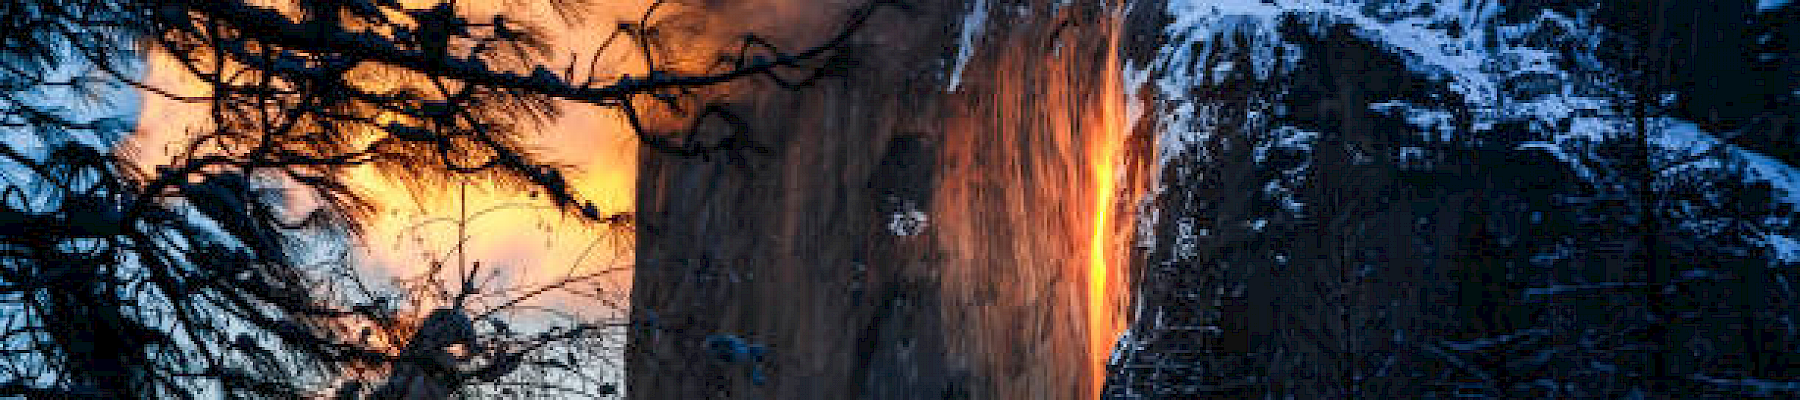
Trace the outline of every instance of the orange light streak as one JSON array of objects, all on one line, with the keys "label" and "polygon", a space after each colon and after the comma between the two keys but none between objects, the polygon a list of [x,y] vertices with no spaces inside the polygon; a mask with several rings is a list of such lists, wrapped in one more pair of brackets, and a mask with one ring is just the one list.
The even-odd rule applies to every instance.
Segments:
[{"label": "orange light streak", "polygon": [[1123,328],[1122,314],[1117,311],[1115,294],[1111,289],[1120,284],[1111,280],[1118,265],[1123,263],[1114,228],[1114,209],[1119,196],[1118,175],[1123,144],[1127,131],[1121,109],[1125,100],[1118,74],[1121,70],[1118,54],[1122,17],[1115,15],[1110,29],[1104,83],[1100,126],[1090,140],[1090,170],[1093,181],[1092,198],[1092,222],[1087,265],[1088,289],[1087,311],[1092,373],[1092,389],[1097,399],[1101,393],[1106,376],[1106,366],[1116,337]]}]

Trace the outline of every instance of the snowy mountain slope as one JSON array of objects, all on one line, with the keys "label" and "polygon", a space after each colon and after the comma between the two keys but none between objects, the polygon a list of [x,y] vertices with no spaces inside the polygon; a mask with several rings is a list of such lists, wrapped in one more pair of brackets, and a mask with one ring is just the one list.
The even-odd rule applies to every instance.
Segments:
[{"label": "snowy mountain slope", "polygon": [[[1615,100],[1624,96],[1615,78],[1595,55],[1603,33],[1592,27],[1594,20],[1546,9],[1520,23],[1503,22],[1501,1],[1435,1],[1233,0],[1227,1],[1171,0],[1166,8],[1173,21],[1164,28],[1167,43],[1150,64],[1128,74],[1157,76],[1150,86],[1166,109],[1158,117],[1158,158],[1164,165],[1185,154],[1204,151],[1203,144],[1216,128],[1216,107],[1208,107],[1209,99],[1197,97],[1192,88],[1216,84],[1240,68],[1261,81],[1279,76],[1278,65],[1293,64],[1300,51],[1280,31],[1285,20],[1312,27],[1347,24],[1362,37],[1406,59],[1412,72],[1445,83],[1458,97],[1429,105],[1396,100],[1371,104],[1372,109],[1404,118],[1435,141],[1478,141],[1496,135],[1495,127],[1507,123],[1526,123],[1539,139],[1521,142],[1519,148],[1552,153],[1579,170],[1586,171],[1577,143],[1628,134],[1630,123]],[[1788,203],[1800,203],[1800,170],[1782,161],[1726,143],[1692,123],[1664,117],[1657,122],[1667,128],[1651,133],[1668,137],[1653,140],[1670,152],[1695,153],[1719,146],[1721,156],[1745,160],[1751,165],[1749,178],[1773,183]],[[1245,52],[1250,65],[1219,59],[1218,53]],[[1758,9],[1769,10],[1784,5],[1763,0]]]},{"label": "snowy mountain slope", "polygon": [[[1795,102],[1780,64],[1794,25],[1779,21],[1796,10],[1784,2],[1601,1],[1169,0],[1163,7],[1159,51],[1127,67],[1126,77],[1145,77],[1161,184],[1139,222],[1144,252],[1140,318],[1121,347],[1108,395],[1119,399],[1193,395],[1334,397],[1431,396],[1618,397],[1789,390],[1796,378],[1771,366],[1794,359],[1784,351],[1734,359],[1723,355],[1800,343],[1785,307],[1796,302],[1786,267],[1800,260],[1793,210],[1800,201],[1800,170],[1783,144],[1794,130],[1783,113]],[[1675,18],[1663,39],[1642,22],[1655,14]],[[1699,345],[1710,347],[1678,356],[1657,349]],[[1642,335],[1644,329],[1664,329],[1681,338]],[[1153,373],[1130,365],[1163,365]]]}]

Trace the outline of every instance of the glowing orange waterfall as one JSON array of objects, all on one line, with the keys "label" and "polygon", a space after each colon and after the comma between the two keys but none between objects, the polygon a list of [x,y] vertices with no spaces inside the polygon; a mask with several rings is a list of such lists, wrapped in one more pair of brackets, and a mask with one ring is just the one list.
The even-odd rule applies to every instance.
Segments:
[{"label": "glowing orange waterfall", "polygon": [[[1097,145],[1092,170],[1096,182],[1093,198],[1094,217],[1088,257],[1088,312],[1094,388],[1097,392],[1105,380],[1105,366],[1111,350],[1113,339],[1122,325],[1112,311],[1108,288],[1113,266],[1113,255],[1111,226],[1112,206],[1115,199],[1116,187],[1114,180],[1117,145],[1113,142]],[[1100,142],[1110,142],[1102,138]]]},{"label": "glowing orange waterfall", "polygon": [[1118,48],[1121,16],[1114,16],[1109,32],[1107,59],[1104,71],[1103,94],[1099,124],[1089,136],[1087,147],[1091,150],[1089,172],[1093,181],[1091,207],[1092,222],[1087,263],[1088,295],[1087,308],[1093,390],[1097,399],[1103,387],[1106,375],[1106,367],[1115,339],[1124,326],[1123,315],[1117,311],[1117,287],[1123,286],[1112,279],[1124,262],[1115,228],[1114,213],[1120,190],[1118,183],[1123,146],[1128,129],[1122,111],[1125,99],[1122,92]]}]

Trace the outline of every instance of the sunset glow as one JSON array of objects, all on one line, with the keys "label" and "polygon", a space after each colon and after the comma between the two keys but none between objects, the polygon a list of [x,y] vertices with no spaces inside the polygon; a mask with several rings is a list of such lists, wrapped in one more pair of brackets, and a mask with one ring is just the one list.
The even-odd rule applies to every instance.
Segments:
[{"label": "sunset glow", "polygon": [[[454,220],[464,214],[475,216],[467,227],[464,259],[498,269],[501,285],[526,287],[548,283],[575,274],[614,270],[601,285],[617,291],[620,308],[629,290],[632,241],[629,229],[595,227],[554,210],[545,199],[475,181],[414,190],[365,166],[348,170],[344,181],[373,203],[377,213],[363,223],[364,234],[355,257],[369,272],[392,277],[413,277],[425,271],[428,259],[457,260],[450,254],[458,239]],[[558,117],[537,126],[526,126],[527,148],[550,162],[571,166],[568,175],[575,192],[604,214],[632,212],[634,205],[638,144],[623,119],[613,111],[580,104],[565,104]],[[538,27],[551,48],[595,52],[614,24],[594,23],[638,19],[651,1],[626,1],[587,5],[566,15],[555,12],[552,2],[460,1],[458,6],[473,17],[503,13]],[[187,103],[147,94],[139,112],[148,117],[126,144],[137,152],[136,163],[145,168],[170,163],[192,133],[207,126],[207,111],[205,103]],[[209,90],[203,82],[181,69],[171,57],[154,51],[148,57],[145,82],[178,95],[202,96]],[[373,65],[359,68],[361,79],[351,82],[367,90],[380,91],[422,82],[419,76]],[[642,59],[627,46],[616,46],[599,55],[602,76],[640,72]],[[562,65],[578,58],[585,62],[590,55],[561,52],[542,61],[550,65]],[[266,1],[261,3],[293,14],[292,2]],[[430,8],[436,0],[403,1],[408,8]],[[312,207],[303,195],[289,202],[299,210]],[[372,134],[358,140],[374,140]]]},{"label": "sunset glow", "polygon": [[1119,72],[1118,50],[1120,18],[1115,17],[1109,37],[1101,117],[1102,121],[1087,143],[1090,154],[1090,173],[1093,180],[1091,213],[1093,217],[1088,243],[1087,266],[1088,295],[1087,308],[1093,388],[1097,399],[1106,378],[1106,365],[1116,337],[1123,328],[1123,316],[1118,311],[1121,283],[1113,279],[1125,264],[1116,226],[1114,213],[1120,191],[1119,185],[1122,150],[1127,130],[1122,113],[1124,98],[1122,94]]}]

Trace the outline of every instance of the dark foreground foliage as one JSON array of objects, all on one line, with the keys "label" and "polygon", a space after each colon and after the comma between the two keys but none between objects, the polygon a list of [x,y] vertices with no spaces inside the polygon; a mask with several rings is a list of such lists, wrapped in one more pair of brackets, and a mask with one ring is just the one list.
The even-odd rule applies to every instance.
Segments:
[{"label": "dark foreground foliage", "polygon": [[[376,348],[341,327],[343,319],[391,319],[392,303],[325,294],[318,289],[345,282],[349,266],[304,255],[354,235],[370,208],[341,179],[345,169],[366,165],[420,188],[444,184],[459,176],[544,193],[560,211],[601,224],[629,227],[631,215],[602,215],[572,192],[559,167],[534,159],[520,144],[536,123],[553,117],[565,100],[619,110],[629,117],[646,147],[686,157],[741,156],[758,148],[734,133],[743,125],[725,107],[710,103],[703,88],[748,78],[770,78],[783,86],[803,86],[835,69],[831,56],[877,6],[858,8],[838,34],[799,52],[785,52],[752,35],[709,67],[674,71],[648,55],[643,76],[598,77],[596,66],[560,68],[538,64],[547,50],[529,26],[507,17],[468,20],[453,1],[415,10],[387,0],[304,1],[297,16],[235,0],[19,0],[0,3],[0,150],[5,186],[0,191],[0,359],[0,396],[133,398],[248,397],[292,398],[315,392],[352,366],[391,365],[395,375],[424,375],[453,390],[466,384],[494,381],[519,368],[523,355],[601,327],[579,324],[549,336],[518,338],[477,365],[447,368],[438,357],[447,346],[468,343],[469,314],[458,297],[451,308],[432,313],[403,352]],[[209,126],[191,133],[171,163],[144,172],[113,146],[135,123],[45,105],[129,97],[135,92],[206,106]],[[135,80],[142,54],[165,53],[207,86],[203,95],[176,93]],[[613,43],[649,53],[660,41],[645,20],[621,22]],[[351,77],[369,71],[409,78],[396,88],[374,89]],[[693,120],[687,129],[657,130],[642,121],[653,111]],[[289,210],[284,188],[327,205],[316,210]],[[724,130],[722,141],[687,140],[699,130]],[[390,383],[379,389],[387,396],[407,385]]]}]

